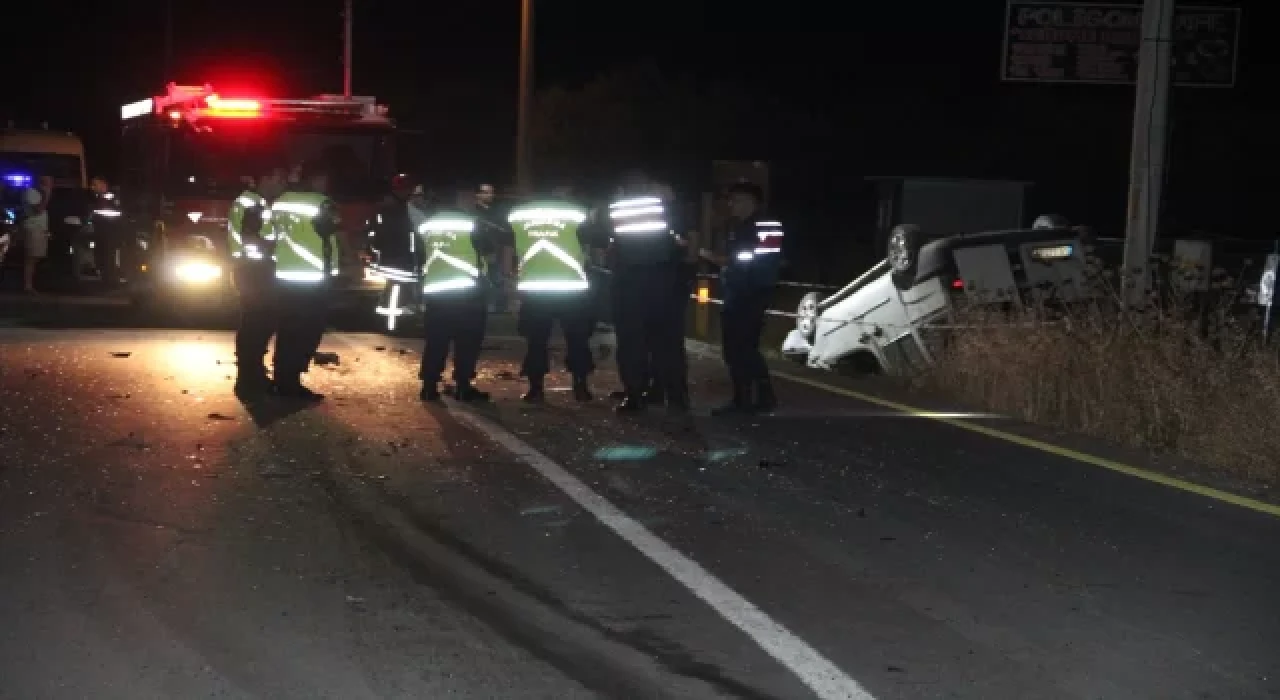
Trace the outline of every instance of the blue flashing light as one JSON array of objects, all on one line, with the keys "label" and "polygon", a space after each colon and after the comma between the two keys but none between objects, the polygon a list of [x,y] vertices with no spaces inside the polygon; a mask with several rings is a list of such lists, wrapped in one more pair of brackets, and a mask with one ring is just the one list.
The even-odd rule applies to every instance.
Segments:
[{"label": "blue flashing light", "polygon": [[4,180],[6,183],[15,187],[27,187],[31,186],[32,180],[32,176],[25,174],[13,173],[4,175]]}]

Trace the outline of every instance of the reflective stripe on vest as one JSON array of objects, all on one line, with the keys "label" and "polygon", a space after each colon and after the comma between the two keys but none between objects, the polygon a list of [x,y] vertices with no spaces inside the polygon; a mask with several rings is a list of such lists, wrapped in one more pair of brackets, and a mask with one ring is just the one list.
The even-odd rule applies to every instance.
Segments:
[{"label": "reflective stripe on vest", "polygon": [[429,294],[472,288],[476,287],[480,272],[477,266],[459,257],[459,243],[470,245],[470,237],[474,229],[474,220],[459,214],[441,214],[431,218],[421,224],[417,230],[424,236],[425,249],[430,251],[423,265],[422,280],[422,293]]},{"label": "reflective stripe on vest", "polygon": [[[326,263],[324,256],[324,241],[315,230],[314,221],[329,200],[324,194],[305,192],[287,192],[271,206],[272,215],[271,220],[277,240],[276,257],[276,278],[291,282],[319,283],[325,279]],[[335,268],[327,270],[329,275],[337,275],[339,271]]]},{"label": "reflective stripe on vest", "polygon": [[614,232],[620,236],[649,235],[669,233],[670,227],[662,200],[657,197],[635,197],[621,200],[610,205],[610,216],[614,223]]},{"label": "reflective stripe on vest", "polygon": [[588,278],[580,260],[582,255],[581,246],[577,238],[577,228],[585,219],[585,213],[580,209],[564,204],[549,202],[540,202],[523,206],[512,211],[508,218],[516,235],[516,248],[521,253],[517,289],[521,291],[579,291],[588,289]]},{"label": "reflective stripe on vest", "polygon": [[237,197],[230,210],[228,218],[229,247],[233,258],[246,258],[254,260],[263,259],[265,253],[252,244],[246,245],[241,234],[244,217],[248,209],[259,207],[263,209],[263,216],[261,236],[264,240],[273,241],[275,237],[270,228],[270,211],[267,207],[267,201],[260,195],[251,191],[246,191]]},{"label": "reflective stripe on vest", "polygon": [[754,250],[743,250],[737,254],[737,260],[744,262],[748,262],[759,256],[768,256],[780,254],[784,232],[779,221],[775,220],[760,220],[755,223],[757,242]]}]

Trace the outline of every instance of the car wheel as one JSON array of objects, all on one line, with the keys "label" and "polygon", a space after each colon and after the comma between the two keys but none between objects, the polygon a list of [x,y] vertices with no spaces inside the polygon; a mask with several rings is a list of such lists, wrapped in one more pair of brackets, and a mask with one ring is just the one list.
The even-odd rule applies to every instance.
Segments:
[{"label": "car wheel", "polygon": [[886,254],[893,282],[901,290],[909,289],[915,285],[920,248],[923,242],[923,235],[918,226],[906,224],[894,227],[889,236]]},{"label": "car wheel", "polygon": [[820,296],[815,292],[810,292],[803,296],[798,306],[796,324],[797,329],[809,343],[813,343],[815,338]]}]

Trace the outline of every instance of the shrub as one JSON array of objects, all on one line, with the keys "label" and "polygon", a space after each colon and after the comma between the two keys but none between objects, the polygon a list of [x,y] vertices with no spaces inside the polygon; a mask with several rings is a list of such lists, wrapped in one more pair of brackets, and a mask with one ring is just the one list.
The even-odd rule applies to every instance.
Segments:
[{"label": "shrub", "polygon": [[960,310],[959,321],[979,327],[950,336],[939,362],[918,380],[923,386],[992,412],[1137,447],[1177,454],[1249,480],[1274,483],[1280,475],[1276,457],[1280,452],[1280,359],[1274,349],[1263,345],[1259,325],[1241,317],[1232,281],[1218,277],[1211,292],[1194,297],[1164,291],[1141,311],[1126,309],[1104,275],[1092,274],[1090,284],[1097,292],[1097,301],[1067,309],[1042,306],[997,312],[979,309]]}]

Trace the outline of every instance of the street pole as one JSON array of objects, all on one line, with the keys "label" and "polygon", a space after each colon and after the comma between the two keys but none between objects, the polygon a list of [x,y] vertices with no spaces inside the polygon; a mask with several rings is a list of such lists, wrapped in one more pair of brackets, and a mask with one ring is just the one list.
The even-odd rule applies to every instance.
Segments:
[{"label": "street pole", "polygon": [[173,0],[166,0],[164,51],[163,69],[164,73],[163,80],[163,84],[167,85],[173,78]]},{"label": "street pole", "polygon": [[344,19],[344,41],[343,64],[343,96],[349,100],[352,96],[352,55],[353,33],[353,0],[345,0]]},{"label": "street pole", "polygon": [[1145,306],[1150,283],[1150,261],[1159,225],[1167,148],[1169,102],[1171,85],[1174,0],[1145,0],[1142,15],[1142,44],[1138,59],[1124,261],[1123,288],[1126,302],[1131,306]]},{"label": "street pole", "polygon": [[519,67],[519,93],[516,154],[517,186],[521,193],[527,194],[532,192],[532,154],[530,140],[530,124],[534,85],[533,47],[534,43],[534,0],[521,0],[522,10]]}]

